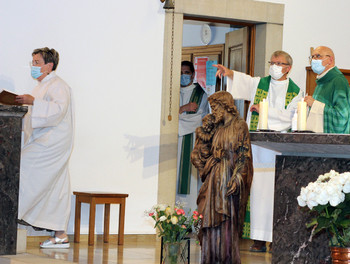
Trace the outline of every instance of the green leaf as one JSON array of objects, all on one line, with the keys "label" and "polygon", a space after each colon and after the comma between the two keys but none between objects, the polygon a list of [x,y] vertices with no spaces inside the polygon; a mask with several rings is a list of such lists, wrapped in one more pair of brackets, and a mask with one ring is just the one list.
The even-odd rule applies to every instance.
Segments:
[{"label": "green leaf", "polygon": [[340,227],[346,228],[350,227],[350,219],[344,219],[342,220],[338,222],[337,221],[337,225],[342,226]]},{"label": "green leaf", "polygon": [[318,224],[318,228],[329,228],[331,226],[332,222],[333,222],[331,218],[325,217],[318,217],[317,220]]},{"label": "green leaf", "polygon": [[337,219],[340,214],[341,214],[342,210],[338,208],[334,210],[331,214],[331,216],[335,219]]},{"label": "green leaf", "polygon": [[317,223],[317,218],[314,218],[310,221],[312,222],[306,223],[306,227],[309,228],[315,226],[313,225],[317,225],[318,221]]},{"label": "green leaf", "polygon": [[324,211],[325,209],[326,208],[330,205],[328,204],[324,205],[319,205],[315,207],[314,206],[312,210],[317,212],[320,213]]}]

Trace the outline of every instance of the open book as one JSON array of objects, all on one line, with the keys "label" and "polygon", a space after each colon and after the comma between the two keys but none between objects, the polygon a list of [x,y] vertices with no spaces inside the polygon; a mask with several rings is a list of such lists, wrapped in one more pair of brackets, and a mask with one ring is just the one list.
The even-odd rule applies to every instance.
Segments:
[{"label": "open book", "polygon": [[0,94],[0,103],[6,105],[23,105],[21,104],[16,102],[15,99],[17,95],[18,94],[15,94],[5,90],[3,90]]}]

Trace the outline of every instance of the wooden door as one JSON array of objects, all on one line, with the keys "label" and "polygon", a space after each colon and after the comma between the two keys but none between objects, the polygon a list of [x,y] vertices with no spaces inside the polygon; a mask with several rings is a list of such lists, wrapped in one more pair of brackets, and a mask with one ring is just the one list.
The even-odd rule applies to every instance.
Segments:
[{"label": "wooden door", "polygon": [[[306,69],[306,93],[309,95],[313,95],[314,91],[316,87],[316,78],[317,74],[313,72],[310,66],[307,66]],[[350,70],[348,69],[339,69],[343,74],[348,81],[350,86]]]},{"label": "wooden door", "polygon": [[[228,33],[226,33],[225,44],[225,54],[224,65],[230,69],[242,72],[249,74],[249,41],[248,43],[249,35],[249,30],[247,26],[242,28]],[[250,101],[240,100],[235,100],[235,104],[242,118],[246,119],[248,109]]]}]

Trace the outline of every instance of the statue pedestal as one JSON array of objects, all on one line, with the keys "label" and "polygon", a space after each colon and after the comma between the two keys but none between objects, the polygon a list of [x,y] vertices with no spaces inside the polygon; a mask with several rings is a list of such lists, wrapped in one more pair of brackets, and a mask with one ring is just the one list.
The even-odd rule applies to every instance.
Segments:
[{"label": "statue pedestal", "polygon": [[23,117],[27,111],[27,107],[17,106],[10,106],[0,105],[0,255],[12,255],[16,254],[17,233],[18,201],[20,166],[21,142],[22,116]]},{"label": "statue pedestal", "polygon": [[308,183],[317,179],[319,175],[328,172],[332,169],[339,172],[350,171],[350,135],[330,134],[298,133],[252,132],[250,135],[252,144],[281,152],[276,158],[274,204],[273,243],[272,263],[331,263],[330,257],[329,240],[326,233],[319,234],[311,238],[311,229],[307,229],[305,225],[311,219],[309,210],[298,206],[297,197],[300,193],[301,187],[305,187]]}]

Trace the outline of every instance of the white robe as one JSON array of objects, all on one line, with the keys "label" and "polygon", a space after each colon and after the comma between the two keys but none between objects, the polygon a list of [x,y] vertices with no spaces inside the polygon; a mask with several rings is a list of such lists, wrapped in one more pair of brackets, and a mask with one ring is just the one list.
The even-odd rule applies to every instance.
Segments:
[{"label": "white robe", "polygon": [[71,198],[70,181],[68,169],[68,165],[73,145],[74,121],[71,92],[70,87],[59,77],[54,72],[50,72],[33,90],[32,94],[35,98],[33,106],[29,106],[29,110],[23,121],[24,139],[24,144],[22,148],[21,157],[18,218],[23,220],[33,226],[58,231],[66,231],[69,219],[71,204]]},{"label": "white robe", "polygon": [[[275,168],[275,155],[281,154],[252,144],[252,149],[254,172],[253,180],[251,188],[250,203],[250,215],[251,219],[250,228],[250,235],[251,239],[272,242],[273,220],[274,190]],[[285,131],[290,128],[293,115],[297,108],[297,103],[302,99],[302,91],[295,97],[285,109],[285,97],[288,89],[289,79],[282,81],[277,81],[271,78],[268,94],[266,98],[269,104],[268,115],[268,129],[279,131]],[[250,101],[249,109],[253,104],[260,77],[252,77],[243,73],[234,71],[234,75],[233,80],[227,77],[227,91],[231,93],[235,99],[242,99]],[[248,128],[250,126],[251,112],[249,111],[247,117]]]},{"label": "white robe", "polygon": [[[204,92],[199,108],[197,112],[193,114],[188,114],[184,112],[179,115],[178,143],[177,168],[177,185],[178,185],[181,150],[183,136],[189,134],[194,133],[196,128],[202,125],[202,120],[209,112],[209,105],[207,99],[208,95]],[[191,209],[192,211],[197,208],[196,202],[200,185],[201,185],[200,180],[197,175],[197,169],[192,165],[191,173],[191,177],[190,194],[186,195],[176,193],[176,201],[183,203],[185,203],[184,209],[187,214],[187,210]],[[184,105],[189,103],[193,90],[196,86],[193,84],[186,87],[181,87],[180,92],[180,107]],[[195,135],[193,135],[193,146],[195,142]]]},{"label": "white robe", "polygon": [[[325,104],[316,100],[315,100],[310,110],[307,118],[306,129],[312,131],[316,133],[323,133],[324,129],[324,112]],[[321,74],[316,76],[317,80],[325,76],[330,70],[334,68],[334,66],[323,73]]]}]

